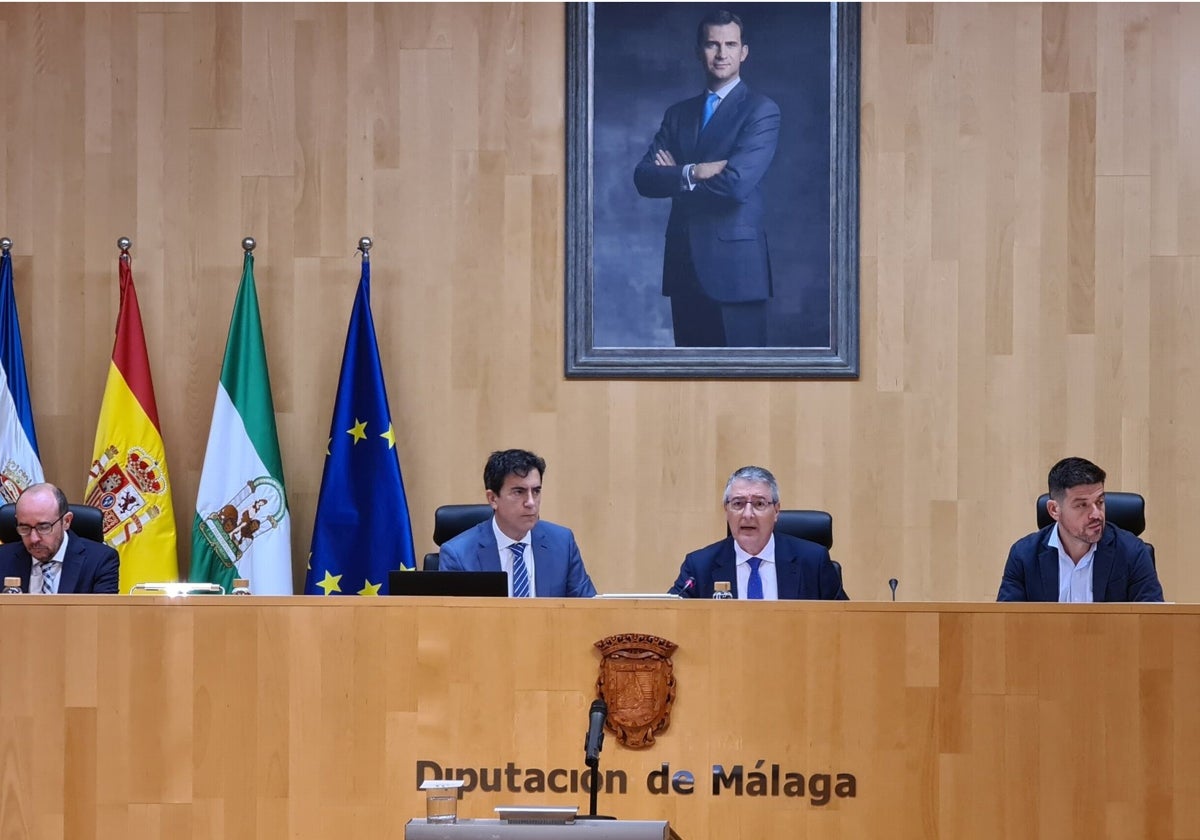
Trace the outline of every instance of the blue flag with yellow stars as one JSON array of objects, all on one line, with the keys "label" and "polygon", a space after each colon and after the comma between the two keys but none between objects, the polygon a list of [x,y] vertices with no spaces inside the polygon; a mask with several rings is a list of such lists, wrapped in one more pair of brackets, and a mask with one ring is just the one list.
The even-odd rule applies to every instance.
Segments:
[{"label": "blue flag with yellow stars", "polygon": [[361,278],[351,316],[337,392],[326,459],[318,501],[305,586],[305,594],[388,595],[388,571],[416,568],[411,526],[370,307],[370,262],[363,258]]}]

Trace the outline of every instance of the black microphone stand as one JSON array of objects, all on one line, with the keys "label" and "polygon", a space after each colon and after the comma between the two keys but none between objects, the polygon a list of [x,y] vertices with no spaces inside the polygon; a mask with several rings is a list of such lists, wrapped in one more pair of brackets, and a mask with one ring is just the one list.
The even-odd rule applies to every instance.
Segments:
[{"label": "black microphone stand", "polygon": [[589,803],[589,813],[585,815],[577,815],[576,820],[616,820],[615,816],[597,815],[597,801],[600,784],[599,761],[599,753],[594,760],[585,757],[585,763],[590,767],[589,778],[590,782]]}]

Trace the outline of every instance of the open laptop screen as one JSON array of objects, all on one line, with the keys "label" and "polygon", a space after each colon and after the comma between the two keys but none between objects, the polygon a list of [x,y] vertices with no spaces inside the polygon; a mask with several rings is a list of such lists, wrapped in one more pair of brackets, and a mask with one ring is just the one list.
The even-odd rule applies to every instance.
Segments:
[{"label": "open laptop screen", "polygon": [[485,571],[481,572],[459,571],[406,571],[394,570],[389,572],[389,587],[391,595],[406,596],[447,596],[508,597],[508,573],[501,571]]}]

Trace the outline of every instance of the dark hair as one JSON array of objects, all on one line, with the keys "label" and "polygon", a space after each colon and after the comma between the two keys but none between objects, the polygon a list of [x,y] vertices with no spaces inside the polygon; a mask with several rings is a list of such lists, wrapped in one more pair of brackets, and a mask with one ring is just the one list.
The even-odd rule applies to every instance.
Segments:
[{"label": "dark hair", "polygon": [[483,476],[485,488],[497,494],[501,491],[506,477],[512,473],[524,479],[535,468],[543,478],[545,476],[546,466],[544,459],[529,451],[517,449],[492,452],[485,466]]},{"label": "dark hair", "polygon": [[1062,502],[1070,488],[1082,485],[1104,484],[1106,476],[1105,471],[1090,461],[1077,457],[1069,457],[1061,460],[1052,467],[1048,476],[1048,493],[1056,502]]},{"label": "dark hair", "polygon": [[765,468],[757,466],[749,465],[738,469],[728,478],[723,499],[724,503],[728,503],[730,499],[730,490],[734,481],[743,480],[767,484],[772,497],[771,502],[776,505],[780,502],[778,484],[773,474]]},{"label": "dark hair", "polygon": [[744,45],[749,43],[745,27],[741,18],[736,14],[727,10],[721,9],[710,12],[703,17],[697,28],[696,47],[703,47],[707,37],[707,29],[711,26],[722,26],[735,23],[739,29],[741,42]]}]

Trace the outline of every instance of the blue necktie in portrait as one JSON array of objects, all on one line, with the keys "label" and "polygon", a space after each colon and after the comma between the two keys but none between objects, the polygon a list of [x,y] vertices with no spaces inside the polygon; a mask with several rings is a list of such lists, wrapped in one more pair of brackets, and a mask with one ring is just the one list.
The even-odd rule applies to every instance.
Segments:
[{"label": "blue necktie in portrait", "polygon": [[720,101],[720,97],[715,93],[710,92],[706,101],[702,119],[701,130],[705,128],[711,119]]},{"label": "blue necktie in portrait", "polygon": [[763,599],[763,590],[759,567],[762,562],[760,558],[755,557],[748,560],[750,567],[750,574],[747,587],[747,598],[759,600]]},{"label": "blue necktie in portrait", "polygon": [[530,597],[530,583],[526,565],[523,555],[525,547],[523,543],[513,543],[510,547],[512,554],[513,597],[524,598]]}]

